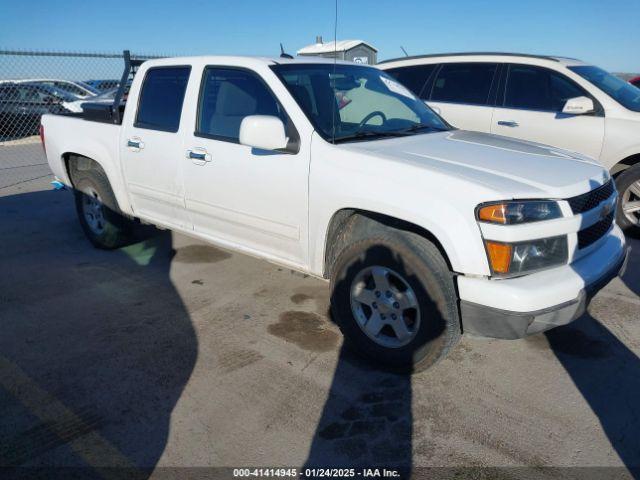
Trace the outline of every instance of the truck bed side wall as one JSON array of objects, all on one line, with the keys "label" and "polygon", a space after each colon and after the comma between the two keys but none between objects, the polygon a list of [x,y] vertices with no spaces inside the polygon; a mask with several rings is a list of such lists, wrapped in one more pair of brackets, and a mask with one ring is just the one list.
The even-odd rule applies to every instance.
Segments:
[{"label": "truck bed side wall", "polygon": [[133,214],[126,190],[120,162],[119,150],[120,126],[88,121],[81,118],[52,115],[44,115],[41,120],[45,131],[45,143],[48,163],[54,174],[65,184],[72,187],[71,181],[68,175],[64,159],[67,154],[75,154],[90,158],[99,164],[107,175],[120,208],[124,213]]}]

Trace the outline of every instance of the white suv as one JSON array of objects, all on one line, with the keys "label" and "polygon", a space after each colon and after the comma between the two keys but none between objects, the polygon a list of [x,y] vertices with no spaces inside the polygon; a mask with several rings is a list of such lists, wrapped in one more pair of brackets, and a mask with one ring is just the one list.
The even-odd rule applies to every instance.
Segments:
[{"label": "white suv", "polygon": [[498,53],[466,53],[456,54],[417,56],[385,61],[380,66],[414,92],[453,126],[463,129],[487,132],[555,146],[587,155],[600,161],[615,178],[620,197],[617,214],[617,223],[627,232],[640,233],[640,89],[595,66],[573,59],[556,57]]}]

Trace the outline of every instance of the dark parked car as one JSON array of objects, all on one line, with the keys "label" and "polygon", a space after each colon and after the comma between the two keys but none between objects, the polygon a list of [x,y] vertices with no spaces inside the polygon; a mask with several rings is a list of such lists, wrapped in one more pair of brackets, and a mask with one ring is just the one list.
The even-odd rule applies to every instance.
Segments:
[{"label": "dark parked car", "polygon": [[59,79],[51,79],[34,78],[30,79],[23,79],[11,81],[7,83],[22,83],[46,85],[59,89],[64,90],[80,98],[90,98],[99,94],[100,91],[82,82],[78,81]]},{"label": "dark parked car", "polygon": [[640,76],[637,76],[637,77],[631,79],[629,82],[630,83],[639,88],[640,88]]},{"label": "dark parked car", "polygon": [[0,83],[0,135],[17,138],[38,134],[41,115],[47,113],[64,113],[68,111],[62,105],[62,101],[74,101],[78,98],[66,91],[48,85],[24,83]]}]

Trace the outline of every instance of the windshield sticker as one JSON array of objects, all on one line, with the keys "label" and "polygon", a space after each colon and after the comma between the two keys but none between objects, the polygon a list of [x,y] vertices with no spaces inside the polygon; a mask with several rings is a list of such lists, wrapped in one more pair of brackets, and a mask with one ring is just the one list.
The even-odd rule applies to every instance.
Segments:
[{"label": "windshield sticker", "polygon": [[391,91],[398,94],[402,95],[411,99],[415,99],[415,96],[406,88],[397,82],[385,77],[380,77],[383,82],[387,87]]}]

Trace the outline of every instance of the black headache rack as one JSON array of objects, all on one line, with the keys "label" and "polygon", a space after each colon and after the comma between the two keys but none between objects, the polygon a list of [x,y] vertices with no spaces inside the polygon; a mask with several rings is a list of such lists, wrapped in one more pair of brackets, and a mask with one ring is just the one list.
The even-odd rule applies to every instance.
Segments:
[{"label": "black headache rack", "polygon": [[126,102],[125,94],[128,94],[128,88],[138,69],[145,60],[141,59],[131,59],[130,50],[125,50],[123,54],[125,66],[113,103],[84,102],[82,105],[82,117],[87,120],[105,123],[117,124],[121,124]]}]

